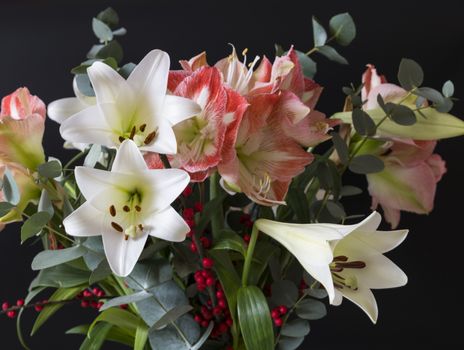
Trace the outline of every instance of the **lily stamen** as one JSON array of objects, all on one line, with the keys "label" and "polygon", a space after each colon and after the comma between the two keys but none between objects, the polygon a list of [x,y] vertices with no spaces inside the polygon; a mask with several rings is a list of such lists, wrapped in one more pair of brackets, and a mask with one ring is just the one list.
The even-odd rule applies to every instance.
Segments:
[{"label": "lily stamen", "polygon": [[124,232],[123,228],[118,224],[115,222],[111,222],[111,226],[117,231],[122,233],[123,232]]},{"label": "lily stamen", "polygon": [[125,211],[126,212],[130,212],[130,207],[126,205],[123,207],[124,212]]},{"label": "lily stamen", "polygon": [[154,131],[148,134],[146,138],[144,139],[143,143],[146,145],[148,145],[152,143],[157,135],[157,130]]},{"label": "lily stamen", "polygon": [[113,217],[117,216],[116,215],[116,210],[114,205],[111,205],[109,208],[110,215]]}]

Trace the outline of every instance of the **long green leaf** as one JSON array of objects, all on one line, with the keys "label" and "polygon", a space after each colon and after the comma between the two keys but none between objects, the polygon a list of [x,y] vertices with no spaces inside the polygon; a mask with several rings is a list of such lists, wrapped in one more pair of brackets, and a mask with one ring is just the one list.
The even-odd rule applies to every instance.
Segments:
[{"label": "long green leaf", "polygon": [[97,324],[87,336],[84,341],[80,346],[80,350],[99,350],[102,346],[109,332],[113,325],[106,323],[102,322]]},{"label": "long green leaf", "polygon": [[134,345],[134,350],[142,350],[144,349],[148,339],[149,328],[145,325],[138,325],[135,336]]},{"label": "long green leaf", "polygon": [[[43,309],[39,314],[32,328],[31,335],[34,335],[47,320],[64,305],[61,303],[54,304],[46,305]],[[63,301],[69,300],[73,298],[83,290],[83,285],[78,287],[68,288],[61,288],[56,290],[49,299],[50,302]]]},{"label": "long green leaf", "polygon": [[88,249],[80,245],[69,248],[57,250],[46,250],[41,252],[35,256],[32,262],[31,266],[33,270],[40,270],[59,265],[79,258],[85,255]]},{"label": "long green leaf", "polygon": [[245,344],[248,350],[274,350],[274,337],[272,321],[268,305],[265,297],[261,290],[255,286],[244,286],[238,291],[237,300],[237,307],[240,326]]}]

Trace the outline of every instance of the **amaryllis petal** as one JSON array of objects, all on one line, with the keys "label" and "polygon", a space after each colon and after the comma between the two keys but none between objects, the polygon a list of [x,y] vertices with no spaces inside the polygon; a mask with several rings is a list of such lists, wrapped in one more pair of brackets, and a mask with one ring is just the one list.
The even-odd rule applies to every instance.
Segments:
[{"label": "amaryllis petal", "polygon": [[362,77],[362,81],[363,85],[361,92],[361,97],[364,102],[368,97],[368,93],[369,94],[371,90],[382,84],[386,83],[386,79],[383,75],[379,76],[375,67],[371,64],[367,64],[367,68],[365,72]]},{"label": "amaryllis petal", "polygon": [[19,88],[14,92],[4,97],[1,102],[0,119],[8,116],[14,119],[18,120],[25,119],[31,115],[36,114],[40,116],[44,119],[46,114],[46,107],[44,103],[41,99],[36,96],[30,94],[29,90],[24,87],[23,88]]},{"label": "amaryllis petal", "polygon": [[204,51],[187,61],[185,60],[180,60],[179,62],[184,70],[190,72],[192,72],[203,67],[208,65],[206,57],[206,52]]}]

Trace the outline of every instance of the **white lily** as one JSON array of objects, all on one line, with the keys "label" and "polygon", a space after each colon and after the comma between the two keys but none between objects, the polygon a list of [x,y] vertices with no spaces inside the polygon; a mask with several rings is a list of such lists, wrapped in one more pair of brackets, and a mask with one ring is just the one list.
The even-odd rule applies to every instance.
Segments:
[{"label": "white lily", "polygon": [[195,115],[201,111],[200,107],[194,102],[188,99],[176,96],[167,95],[167,84],[170,62],[168,54],[160,50],[153,50],[144,57],[126,80],[108,65],[96,61],[87,71],[96,95],[96,105],[86,108],[63,121],[60,130],[62,136],[65,140],[75,143],[100,144],[109,147],[118,147],[125,139],[132,139],[141,150],[169,154],[175,154],[177,150],[176,139],[172,127],[176,124]]},{"label": "white lily", "polygon": [[85,167],[76,167],[75,172],[77,184],[87,201],[64,220],[64,225],[67,233],[74,236],[102,236],[105,253],[112,271],[118,276],[127,276],[133,269],[145,245],[148,235],[175,242],[183,241],[189,231],[189,227],[181,217],[170,205],[186,187],[190,179],[186,171],[178,169],[149,170],[135,143],[130,140],[124,140],[117,152],[111,172]]},{"label": "white lily", "polygon": [[257,220],[255,224],[259,230],[267,234],[285,246],[299,261],[307,272],[324,286],[328,293],[330,304],[340,305],[343,296],[352,301],[367,313],[371,320],[375,323],[378,316],[377,304],[370,289],[378,289],[399,287],[407,284],[407,276],[390,260],[383,255],[397,246],[404,240],[407,234],[408,230],[390,231],[376,231],[382,219],[379,213],[373,212],[368,218],[354,225],[318,224],[291,224],[262,219]]}]

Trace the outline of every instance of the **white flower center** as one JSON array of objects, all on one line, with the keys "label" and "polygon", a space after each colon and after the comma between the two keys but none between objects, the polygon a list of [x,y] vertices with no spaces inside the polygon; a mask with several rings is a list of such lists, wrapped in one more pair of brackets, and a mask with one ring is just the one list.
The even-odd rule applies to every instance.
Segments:
[{"label": "white flower center", "polygon": [[141,204],[142,202],[142,195],[138,190],[134,190],[129,196],[127,201],[123,203],[111,204],[109,208],[109,213],[112,217],[111,226],[116,231],[124,234],[126,241],[129,237],[134,238],[139,234],[143,232],[144,228],[143,223],[143,212]]},{"label": "white flower center", "polygon": [[131,125],[126,131],[119,133],[118,140],[121,144],[124,140],[129,139],[134,141],[138,147],[145,146],[152,144],[156,137],[157,136],[158,128],[156,128],[153,130],[147,130],[147,124],[142,124],[140,125]]},{"label": "white flower center", "polygon": [[351,271],[346,271],[344,270],[358,269],[362,269],[366,267],[366,263],[362,261],[349,261],[349,258],[346,256],[338,256],[334,257],[333,261],[330,265],[330,270],[331,270],[334,283],[334,286],[339,289],[348,288],[354,290],[358,290],[358,281],[355,273]]}]

